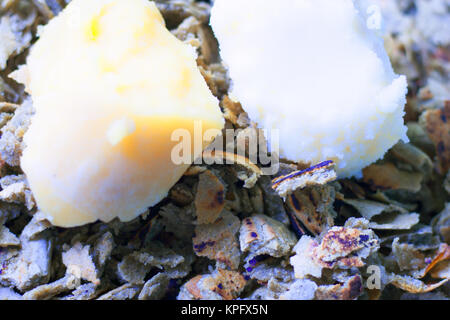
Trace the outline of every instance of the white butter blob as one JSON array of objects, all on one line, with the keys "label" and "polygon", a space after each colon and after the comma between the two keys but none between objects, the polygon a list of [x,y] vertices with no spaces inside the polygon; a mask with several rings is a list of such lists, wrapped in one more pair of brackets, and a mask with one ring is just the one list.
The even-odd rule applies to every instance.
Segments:
[{"label": "white butter blob", "polygon": [[383,45],[381,34],[382,20],[379,8],[368,1],[352,0],[289,0],[271,1],[249,0],[216,0],[211,15],[211,25],[220,45],[221,56],[228,66],[232,82],[232,94],[240,101],[252,120],[261,128],[270,130],[278,129],[280,134],[280,156],[290,160],[313,164],[328,160],[335,160],[338,177],[361,176],[361,169],[378,159],[400,139],[408,141],[403,119],[407,88],[406,77],[395,74]]}]

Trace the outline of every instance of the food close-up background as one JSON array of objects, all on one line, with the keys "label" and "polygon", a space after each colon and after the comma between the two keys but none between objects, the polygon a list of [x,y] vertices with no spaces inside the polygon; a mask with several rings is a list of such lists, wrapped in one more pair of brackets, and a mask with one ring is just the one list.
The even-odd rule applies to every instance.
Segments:
[{"label": "food close-up background", "polygon": [[[63,20],[55,20],[71,0],[0,0],[0,299],[123,300],[129,299],[230,300],[329,300],[450,299],[450,97],[450,0],[373,0],[378,6],[367,26],[385,41],[383,50],[377,37],[368,33],[362,41],[353,40],[347,49],[353,63],[367,68],[356,71],[346,64],[338,65],[342,55],[339,36],[357,27],[344,24],[334,28],[335,36],[325,37],[328,22],[320,9],[289,8],[291,1],[276,0],[274,22],[258,18],[258,7],[250,15],[248,5],[226,7],[227,1],[217,0],[214,10],[212,1],[154,0],[169,32],[179,40],[169,39],[156,21],[155,41],[179,52],[167,61],[156,54],[144,52],[158,61],[160,80],[152,82],[171,85],[172,66],[187,68],[197,91],[189,98],[205,104],[198,113],[219,129],[225,128],[238,130],[244,136],[259,136],[261,127],[280,128],[281,169],[271,176],[262,174],[263,167],[238,154],[233,164],[195,164],[181,168],[176,179],[163,178],[172,169],[154,149],[142,154],[147,162],[165,168],[155,180],[130,165],[129,171],[136,175],[125,182],[112,179],[118,193],[148,188],[156,194],[153,198],[108,199],[101,177],[72,180],[49,193],[45,190],[45,173],[61,162],[66,170],[86,155],[70,154],[101,129],[84,126],[82,115],[90,112],[72,107],[84,99],[73,88],[78,85],[90,87],[88,108],[97,103],[102,113],[109,104],[108,91],[97,93],[96,75],[90,68],[59,59],[60,48],[46,51],[56,36]],[[168,99],[134,90],[126,98],[132,104],[140,98],[169,106],[180,102],[178,90]],[[76,206],[93,215],[81,217],[69,207],[63,216],[54,192],[73,198]],[[112,145],[119,143],[130,127],[126,121],[115,123],[107,137]],[[356,96],[348,110],[318,110],[314,107],[346,100],[349,94]],[[296,10],[311,10],[321,16],[317,20],[293,22]],[[377,65],[371,53],[362,61],[365,46],[382,57],[385,49],[389,58]],[[194,47],[198,70],[191,65],[181,43]],[[307,67],[315,55],[324,62],[315,71]],[[300,65],[309,77],[285,72]],[[347,138],[343,123],[349,123],[349,131],[364,138]],[[381,106],[382,111],[370,106],[360,114],[356,111],[370,102]],[[317,151],[319,138],[333,146]],[[307,36],[286,30],[298,28],[309,29]],[[247,42],[239,30],[258,35]],[[143,60],[134,60],[129,70],[138,70]],[[292,53],[276,54],[292,42]],[[311,88],[297,95],[297,87],[313,84]],[[88,41],[96,41],[97,29],[92,28]],[[124,217],[118,212],[132,208],[133,215]],[[306,39],[309,50],[296,40],[296,36]],[[272,3],[264,0],[261,16]],[[343,11],[336,21],[353,16]],[[105,199],[114,202],[103,213]],[[130,20],[117,22],[117,31],[123,27]],[[68,68],[56,73],[52,64]],[[375,102],[370,92],[382,91]],[[133,74],[145,87],[147,79]],[[48,137],[57,147],[45,146]],[[76,190],[77,182],[86,186],[82,191]],[[268,112],[276,104],[279,114]],[[363,31],[353,31],[348,41]],[[164,77],[165,62],[171,71]],[[143,203],[149,208],[136,213]],[[110,15],[107,26],[116,24]],[[85,7],[84,0],[72,0]],[[354,0],[363,7],[365,0]],[[163,149],[163,142],[152,147]],[[64,55],[76,57],[77,51]],[[403,100],[407,82],[406,105]],[[285,20],[289,27],[280,26]]]}]

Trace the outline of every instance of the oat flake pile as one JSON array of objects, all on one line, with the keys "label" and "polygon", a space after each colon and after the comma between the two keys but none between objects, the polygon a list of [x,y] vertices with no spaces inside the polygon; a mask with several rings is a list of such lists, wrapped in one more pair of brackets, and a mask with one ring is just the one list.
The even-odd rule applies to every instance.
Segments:
[{"label": "oat flake pile", "polygon": [[[182,300],[231,299],[267,300],[442,299],[450,298],[450,148],[450,17],[448,0],[376,0],[384,17],[384,44],[396,74],[407,75],[408,92],[404,118],[409,142],[398,142],[378,161],[364,168],[360,178],[340,178],[332,161],[312,163],[313,167],[282,160],[279,172],[273,176],[262,175],[259,167],[248,163],[242,158],[233,165],[192,165],[159,203],[131,221],[96,222],[73,228],[61,228],[52,225],[38,207],[20,162],[25,147],[23,138],[32,121],[35,111],[32,100],[21,85],[8,76],[27,61],[31,46],[37,41],[39,29],[65,8],[69,0],[1,0],[0,8],[0,299],[125,300],[178,299]],[[226,128],[242,129],[241,134],[257,135],[258,131],[241,103],[231,94],[232,84],[227,65],[220,59],[218,43],[209,25],[211,2],[190,0],[156,0],[156,5],[172,35],[196,48],[198,67],[211,92],[219,101]]]}]

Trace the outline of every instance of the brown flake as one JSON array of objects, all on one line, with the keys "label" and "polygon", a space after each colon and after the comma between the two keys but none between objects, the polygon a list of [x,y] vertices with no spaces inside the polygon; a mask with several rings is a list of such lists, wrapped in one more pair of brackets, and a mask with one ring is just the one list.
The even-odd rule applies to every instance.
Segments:
[{"label": "brown flake", "polygon": [[388,162],[383,164],[373,164],[363,169],[363,181],[368,184],[374,189],[380,189],[384,190],[388,189],[395,190],[407,190],[412,192],[416,192],[420,191],[423,178],[423,174],[418,172],[409,172],[400,170],[392,163]]},{"label": "brown flake", "polygon": [[354,300],[358,298],[361,294],[363,290],[363,286],[362,279],[360,275],[355,275],[348,280],[343,284],[331,285],[319,286],[316,292],[316,299],[321,300]]},{"label": "brown flake", "polygon": [[207,275],[200,275],[193,278],[184,285],[177,299],[181,300],[192,299],[198,300],[209,299],[231,300],[237,298],[242,291],[246,283],[245,279],[239,272],[222,269],[219,268],[211,274]]},{"label": "brown flake", "polygon": [[197,225],[195,231],[195,236],[193,239],[193,248],[197,256],[204,257],[208,257],[209,259],[216,260],[219,265],[223,264],[232,269],[237,269],[239,264],[240,256],[239,244],[238,244],[236,235],[239,229],[240,224],[240,220],[228,211],[224,211],[216,222],[212,224]]},{"label": "brown flake", "polygon": [[215,175],[209,170],[199,175],[198,189],[195,198],[195,204],[197,216],[197,224],[207,224],[215,222],[225,206],[225,187]]},{"label": "brown flake", "polygon": [[450,104],[446,103],[443,109],[428,110],[422,115],[421,120],[424,124],[427,132],[434,144],[436,149],[436,153],[439,161],[439,169],[442,174],[446,173],[450,167]]},{"label": "brown flake", "polygon": [[423,293],[432,291],[440,287],[446,283],[450,279],[445,279],[439,282],[430,284],[426,284],[422,281],[409,276],[395,275],[390,279],[390,283],[396,287],[408,292],[413,293]]},{"label": "brown flake", "polygon": [[142,285],[136,284],[127,283],[100,296],[97,300],[129,300],[134,298],[138,295],[142,288]]},{"label": "brown flake", "polygon": [[51,283],[42,285],[35,288],[27,292],[23,295],[23,299],[28,300],[48,300],[61,293],[72,290],[80,285],[80,278],[77,277],[71,274],[69,274],[64,277]]},{"label": "brown flake", "polygon": [[333,209],[333,205],[335,198],[335,191],[332,186],[326,185],[327,186],[322,186],[306,188],[302,190],[298,189],[286,197],[286,203],[287,208],[313,235],[318,235],[325,229],[334,225],[334,221],[333,217],[335,213]]},{"label": "brown flake", "polygon": [[[368,224],[368,220],[351,218],[344,227],[333,227],[324,235],[320,243],[308,236],[303,236],[294,248],[295,256],[291,257],[290,262],[294,269],[296,278],[303,278],[308,275],[312,275],[320,279],[323,268],[332,269],[336,267],[343,268],[361,267],[365,265],[364,259],[379,248],[379,242],[374,233],[369,229],[364,229]],[[359,221],[359,228],[355,228]],[[353,223],[355,227],[350,227]]]},{"label": "brown flake", "polygon": [[234,125],[238,127],[246,127],[251,124],[247,114],[243,109],[241,104],[230,99],[228,95],[224,95],[222,102],[222,106],[224,110],[224,118],[231,122]]},{"label": "brown flake", "polygon": [[180,206],[186,206],[190,204],[194,201],[194,195],[193,195],[191,190],[186,185],[182,183],[178,183],[170,190],[169,194],[169,198],[176,204]]},{"label": "brown flake", "polygon": [[448,266],[450,258],[450,246],[445,243],[442,243],[436,255],[428,265],[425,270],[424,274],[421,276],[423,277],[430,272],[431,272],[433,277],[438,278],[449,278],[448,271],[447,273],[447,277],[443,277],[439,276],[440,272],[446,268],[448,268]]},{"label": "brown flake", "polygon": [[241,250],[244,252],[249,252],[249,256],[253,257],[266,254],[275,257],[281,257],[289,253],[295,244],[297,240],[294,234],[283,224],[265,215],[254,215],[243,220],[241,225],[239,238]]},{"label": "brown flake", "polygon": [[334,162],[330,160],[318,164],[312,167],[302,170],[293,172],[283,176],[276,178],[272,180],[272,187],[281,197],[286,198],[290,194],[296,190],[311,186],[323,185],[329,182],[334,181],[337,177],[334,167],[335,166]]},{"label": "brown flake", "polygon": [[93,258],[90,254],[90,246],[88,245],[84,246],[79,242],[62,254],[62,258],[63,262],[66,266],[68,275],[69,273],[81,279],[84,279],[97,285],[101,282],[98,276],[98,271],[94,263]]}]

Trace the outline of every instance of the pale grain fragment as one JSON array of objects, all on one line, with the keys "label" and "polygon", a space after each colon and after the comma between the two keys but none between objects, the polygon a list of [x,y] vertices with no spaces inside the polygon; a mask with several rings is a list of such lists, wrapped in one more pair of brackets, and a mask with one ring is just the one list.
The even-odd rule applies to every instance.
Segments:
[{"label": "pale grain fragment", "polygon": [[239,230],[240,224],[240,220],[230,212],[224,211],[219,217],[215,223],[209,224],[197,225],[195,229],[195,237],[192,239],[194,252],[200,257],[207,257],[212,260],[216,260],[219,266],[225,266],[232,269],[238,269],[241,253],[239,249],[239,244],[237,238],[237,233]]},{"label": "pale grain fragment", "polygon": [[209,169],[203,173],[199,175],[199,181],[195,198],[195,204],[198,224],[207,224],[214,223],[217,219],[224,208],[225,204],[225,187],[219,179]]}]

